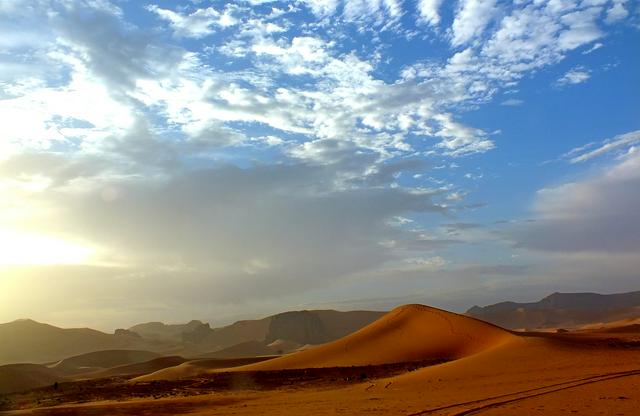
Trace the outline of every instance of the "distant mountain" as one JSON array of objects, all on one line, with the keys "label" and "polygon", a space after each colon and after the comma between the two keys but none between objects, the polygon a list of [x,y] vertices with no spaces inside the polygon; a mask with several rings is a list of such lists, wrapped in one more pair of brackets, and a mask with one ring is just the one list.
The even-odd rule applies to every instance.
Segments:
[{"label": "distant mountain", "polygon": [[[209,324],[195,320],[185,324],[168,325],[160,322],[153,322],[136,325],[128,329],[119,329],[110,334],[86,328],[64,329],[30,320],[20,320],[0,325],[0,365],[18,363],[54,364],[61,360],[60,369],[70,373],[86,372],[81,367],[105,368],[117,365],[132,363],[128,361],[114,362],[109,365],[97,365],[79,362],[83,359],[118,359],[126,357],[109,350],[142,350],[146,352],[193,357],[250,342],[256,342],[264,346],[259,348],[254,343],[255,351],[286,352],[290,348],[267,348],[274,341],[291,343],[295,345],[316,344],[335,340],[357,330],[378,319],[385,312],[358,311],[342,312],[327,310],[286,312],[261,319],[240,321],[222,328],[210,328]],[[145,355],[141,361],[151,360],[155,356]],[[250,349],[242,350],[247,354]],[[84,357],[88,353],[94,354]]]},{"label": "distant mountain", "polygon": [[85,353],[109,349],[132,349],[162,351],[165,346],[147,341],[136,336],[120,335],[109,334],[86,328],[64,329],[30,320],[20,320],[0,325],[0,365],[12,363],[52,363],[73,356]]},{"label": "distant mountain", "polygon": [[147,339],[154,340],[172,342],[183,342],[185,333],[190,333],[201,327],[204,327],[210,329],[209,325],[197,320],[193,320],[185,324],[165,324],[161,322],[152,322],[139,324],[132,327],[125,331],[131,332]]},{"label": "distant mountain", "polygon": [[503,302],[483,307],[475,306],[466,311],[467,315],[510,329],[521,329],[570,328],[588,324],[603,323],[629,318],[640,317],[640,291],[606,295],[592,293],[554,293],[537,302],[525,303]]},{"label": "distant mountain", "polygon": [[170,341],[180,340],[192,350],[215,351],[256,340],[265,345],[277,340],[285,340],[300,344],[317,344],[331,341],[349,334],[367,325],[382,316],[386,312],[362,311],[341,312],[332,310],[306,310],[286,312],[255,320],[245,320],[236,322],[230,325],[218,328],[210,328],[209,324],[205,324],[199,321],[193,321],[183,325],[168,325],[157,322],[142,324],[131,327],[129,331],[139,334],[142,338]]},{"label": "distant mountain", "polygon": [[386,312],[360,311],[341,312],[332,310],[297,311],[285,312],[254,321],[241,321],[226,327],[213,329],[209,334],[201,339],[200,343],[213,347],[223,348],[249,341],[263,341],[268,344],[278,340],[285,340],[300,344],[319,344],[335,340],[356,331],[381,317]]}]

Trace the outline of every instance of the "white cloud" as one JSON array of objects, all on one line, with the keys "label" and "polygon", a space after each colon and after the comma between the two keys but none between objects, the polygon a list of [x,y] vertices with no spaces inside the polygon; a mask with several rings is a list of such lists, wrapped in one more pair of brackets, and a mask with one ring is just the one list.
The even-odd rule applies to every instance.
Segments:
[{"label": "white cloud", "polygon": [[495,145],[492,141],[488,139],[486,133],[481,130],[468,127],[454,121],[450,114],[442,114],[433,117],[438,122],[440,126],[439,130],[434,134],[438,136],[443,137],[443,141],[436,146],[446,149],[445,154],[452,156],[459,156],[476,153],[482,153],[492,149]]},{"label": "white cloud", "polygon": [[608,9],[605,21],[610,24],[617,22],[626,18],[630,14],[624,5],[628,2],[625,0],[614,0],[612,6]]},{"label": "white cloud", "polygon": [[439,10],[442,4],[443,0],[419,0],[417,6],[419,14],[422,20],[428,24],[432,26],[437,26],[440,22],[440,14]]},{"label": "white cloud", "polygon": [[587,81],[591,76],[590,72],[584,68],[579,66],[572,69],[568,71],[561,77],[555,83],[560,86],[569,85],[573,85],[583,83]]},{"label": "white cloud", "polygon": [[473,40],[482,34],[485,29],[494,17],[497,11],[496,0],[461,0],[452,25],[452,45],[457,46],[461,46]]},{"label": "white cloud", "polygon": [[572,50],[580,46],[596,40],[602,37],[603,33],[598,26],[596,21],[602,12],[602,7],[593,7],[565,14],[560,17],[560,22],[569,28],[561,32],[558,39],[558,44],[561,50]]},{"label": "white cloud", "polygon": [[311,9],[314,14],[321,18],[323,18],[332,15],[338,9],[339,0],[309,0],[305,1],[306,5]]}]

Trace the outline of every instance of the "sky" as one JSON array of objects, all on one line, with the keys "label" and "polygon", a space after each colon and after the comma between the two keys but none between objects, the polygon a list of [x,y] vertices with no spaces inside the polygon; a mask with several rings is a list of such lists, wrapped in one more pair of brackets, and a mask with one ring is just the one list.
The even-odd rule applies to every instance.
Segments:
[{"label": "sky", "polygon": [[86,326],[107,330],[147,321],[184,322],[195,318],[217,324],[295,309],[387,309],[403,303],[424,303],[456,311],[505,300],[532,301],[556,291],[620,292],[640,289],[640,3],[630,0],[340,0],[240,1],[4,0],[0,3],[0,323],[26,317],[62,326]]}]

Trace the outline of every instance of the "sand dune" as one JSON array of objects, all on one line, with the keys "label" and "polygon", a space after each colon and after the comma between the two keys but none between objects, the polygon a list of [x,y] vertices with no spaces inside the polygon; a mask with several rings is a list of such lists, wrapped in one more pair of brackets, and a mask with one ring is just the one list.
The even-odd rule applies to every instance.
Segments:
[{"label": "sand dune", "polygon": [[216,351],[198,355],[198,358],[239,358],[265,356],[274,356],[289,353],[295,351],[303,345],[293,341],[278,339],[268,344],[264,341],[250,341],[244,342]]},{"label": "sand dune", "polygon": [[167,356],[153,359],[148,361],[122,365],[98,371],[86,373],[82,373],[74,377],[74,379],[92,379],[109,377],[126,376],[142,375],[151,373],[165,368],[177,366],[190,360],[179,356],[178,356]]},{"label": "sand dune", "polygon": [[421,305],[407,305],[395,309],[370,325],[340,340],[271,360],[247,366],[234,368],[234,370],[271,370],[320,367],[373,365],[400,362],[430,360],[454,360],[496,347],[515,337],[510,332],[478,320],[453,313]]},{"label": "sand dune", "polygon": [[238,366],[242,366],[271,359],[273,357],[248,357],[244,358],[216,359],[201,359],[188,361],[176,366],[165,368],[149,374],[132,379],[131,382],[146,382],[156,380],[174,380],[193,377],[206,373],[212,370],[232,368]]},{"label": "sand dune", "polygon": [[289,353],[297,350],[301,348],[305,345],[310,345],[308,344],[301,344],[293,341],[278,339],[268,344],[268,346],[271,350],[277,354]]},{"label": "sand dune", "polygon": [[200,355],[198,358],[240,358],[275,355],[277,348],[271,348],[263,342],[257,341],[249,341],[241,343],[222,349],[218,351],[208,353]]},{"label": "sand dune", "polygon": [[[639,393],[640,371],[638,367],[638,350],[607,346],[606,342],[585,344],[583,338],[552,334],[513,336],[497,346],[457,360],[392,377],[338,384],[331,380],[317,386],[291,386],[285,372],[281,372],[283,379],[281,388],[243,390],[234,386],[226,390],[210,389],[207,394],[184,398],[180,391],[167,398],[150,397],[143,399],[77,404],[73,402],[63,406],[36,410],[29,414],[66,416],[72,414],[113,415],[136,415],[140,414],[169,415],[181,414],[200,415],[286,415],[293,414],[316,415],[338,414],[359,415],[456,415],[479,414],[497,415],[568,414],[593,415],[636,415]],[[166,388],[175,389],[175,384],[168,383]],[[331,369],[321,369],[331,374]]]},{"label": "sand dune", "polygon": [[56,370],[61,374],[70,375],[84,373],[106,369],[117,366],[138,363],[160,357],[160,354],[147,351],[133,350],[103,350],[79,355],[64,359],[47,367]]},{"label": "sand dune", "polygon": [[4,394],[37,388],[38,387],[50,386],[57,382],[65,381],[65,378],[58,372],[45,366],[36,364],[10,364],[8,365],[0,366],[0,394]]}]

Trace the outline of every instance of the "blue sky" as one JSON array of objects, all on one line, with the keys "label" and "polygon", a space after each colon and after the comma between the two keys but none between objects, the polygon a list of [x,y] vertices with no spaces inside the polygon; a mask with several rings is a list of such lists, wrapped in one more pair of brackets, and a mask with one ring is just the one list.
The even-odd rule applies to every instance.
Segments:
[{"label": "blue sky", "polygon": [[614,0],[501,1],[491,0],[349,0],[140,2],[96,0],[60,1],[3,1],[0,7],[0,257],[1,321],[29,317],[63,325],[91,325],[108,329],[146,320],[186,320],[198,318],[214,322],[296,308],[389,308],[400,303],[421,302],[457,310],[506,299],[531,300],[557,290],[610,292],[637,289],[639,261],[640,144],[640,8],[636,1]]}]

